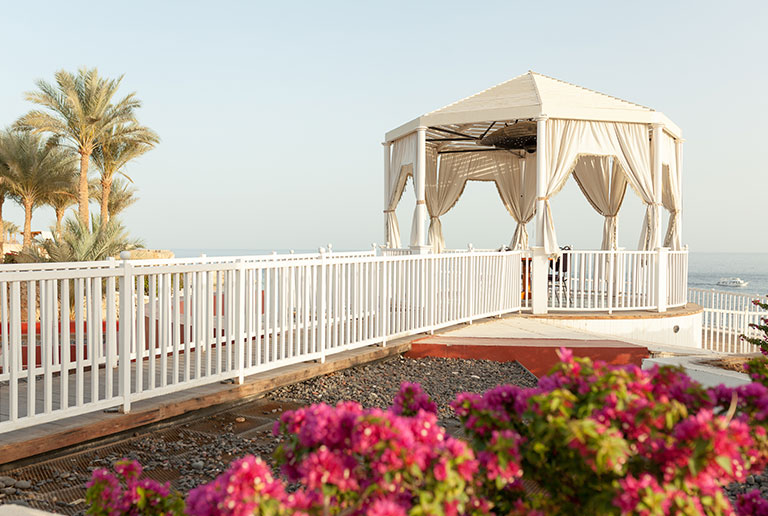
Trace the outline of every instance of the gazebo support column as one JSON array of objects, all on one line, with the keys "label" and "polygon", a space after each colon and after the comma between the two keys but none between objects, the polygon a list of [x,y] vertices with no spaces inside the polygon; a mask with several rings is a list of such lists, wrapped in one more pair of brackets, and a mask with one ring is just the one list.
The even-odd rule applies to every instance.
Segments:
[{"label": "gazebo support column", "polygon": [[678,214],[677,224],[677,229],[682,245],[682,178],[683,156],[683,139],[676,139],[675,144],[677,164],[677,179],[680,186],[681,199],[680,200],[681,206],[680,210]]},{"label": "gazebo support column", "polygon": [[652,161],[651,165],[654,184],[654,204],[653,208],[654,214],[654,233],[655,239],[651,242],[650,249],[658,249],[663,245],[662,212],[662,150],[661,146],[662,140],[663,125],[654,123],[652,126]]},{"label": "gazebo support column", "polygon": [[537,194],[535,224],[535,240],[532,249],[532,313],[537,314],[547,314],[548,261],[544,248],[544,221],[545,199],[547,188],[546,183],[547,179],[546,168],[547,163],[546,132],[547,116],[537,117],[536,182],[536,190]]},{"label": "gazebo support column", "polygon": [[386,247],[393,247],[393,243],[389,241],[388,220],[390,193],[389,189],[390,187],[390,166],[391,143],[387,142],[382,142],[384,163],[384,203],[383,207],[384,221],[384,240]]},{"label": "gazebo support column", "polygon": [[429,248],[426,244],[426,228],[425,223],[427,215],[425,196],[426,170],[426,133],[427,127],[421,126],[416,129],[417,136],[416,149],[416,158],[413,171],[414,185],[416,197],[416,206],[414,212],[414,220],[412,226],[412,230],[416,233],[411,239],[411,248],[412,252],[420,254],[425,254],[429,252]]}]

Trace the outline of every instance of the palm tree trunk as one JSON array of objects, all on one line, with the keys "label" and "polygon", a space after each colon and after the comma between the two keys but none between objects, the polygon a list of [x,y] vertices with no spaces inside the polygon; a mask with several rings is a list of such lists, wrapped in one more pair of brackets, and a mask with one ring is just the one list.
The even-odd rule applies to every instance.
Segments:
[{"label": "palm tree trunk", "polygon": [[89,224],[89,204],[88,179],[87,179],[89,163],[90,153],[81,152],[80,165],[80,172],[78,190],[78,210],[79,216],[82,222],[87,225]]},{"label": "palm tree trunk", "polygon": [[32,204],[30,200],[24,200],[25,217],[23,239],[23,248],[26,248],[31,245],[32,236],[31,233]]},{"label": "palm tree trunk", "polygon": [[112,177],[108,178],[103,178],[101,182],[102,186],[101,206],[100,208],[101,214],[101,218],[100,225],[102,230],[106,228],[108,222],[110,217],[109,210],[109,199],[111,191],[112,181]]},{"label": "palm tree trunk", "polygon": [[65,209],[61,208],[57,208],[55,209],[56,219],[56,234],[57,238],[61,238],[61,227],[62,221],[65,211]]}]

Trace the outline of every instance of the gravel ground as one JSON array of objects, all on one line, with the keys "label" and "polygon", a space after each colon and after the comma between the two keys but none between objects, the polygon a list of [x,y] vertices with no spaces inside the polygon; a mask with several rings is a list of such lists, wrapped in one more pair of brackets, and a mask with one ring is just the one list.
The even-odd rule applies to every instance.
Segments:
[{"label": "gravel ground", "polygon": [[537,382],[535,377],[516,362],[503,363],[483,360],[436,358],[410,359],[399,356],[389,359],[337,372],[279,389],[270,394],[271,399],[285,399],[307,404],[321,403],[334,404],[343,400],[357,401],[365,407],[385,408],[390,406],[402,382],[418,382],[438,405],[440,418],[445,419],[453,417],[453,411],[449,406],[458,393],[467,391],[480,393],[502,384],[512,384],[528,387],[535,386]]},{"label": "gravel ground", "polygon": [[759,489],[761,493],[762,498],[768,499],[768,468],[762,474],[756,475],[749,475],[744,483],[733,483],[724,488],[726,494],[733,503],[739,494],[743,494],[754,489]]},{"label": "gravel ground", "polygon": [[511,383],[523,386],[534,386],[537,379],[516,363],[502,363],[487,361],[436,358],[410,359],[398,356],[372,364],[360,366],[278,389],[263,399],[232,408],[212,416],[204,417],[165,429],[159,429],[115,443],[47,462],[6,472],[0,480],[0,503],[18,503],[61,514],[84,514],[85,485],[94,469],[108,466],[125,457],[137,460],[143,465],[146,476],[161,481],[170,481],[174,488],[184,493],[199,485],[210,481],[223,471],[232,460],[247,454],[258,455],[270,462],[272,453],[280,441],[271,435],[271,427],[282,412],[303,405],[321,402],[333,404],[343,400],[357,401],[366,407],[389,407],[402,381],[418,382],[438,404],[441,421],[451,433],[456,433],[460,427],[449,405],[460,391],[482,392],[500,384]]}]

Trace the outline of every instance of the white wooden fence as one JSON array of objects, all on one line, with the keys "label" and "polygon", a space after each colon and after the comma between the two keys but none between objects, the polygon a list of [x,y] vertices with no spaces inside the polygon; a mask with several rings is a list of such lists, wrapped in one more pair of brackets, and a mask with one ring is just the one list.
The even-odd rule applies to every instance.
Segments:
[{"label": "white wooden fence", "polygon": [[752,303],[761,296],[757,294],[747,294],[724,291],[693,288],[688,288],[688,300],[704,307],[702,326],[703,335],[702,342],[704,348],[709,350],[726,353],[753,353],[759,351],[757,347],[741,339],[740,335],[758,336],[762,334],[758,331],[749,327],[750,324],[760,324],[762,318],[768,317],[768,313]]},{"label": "white wooden fence", "polygon": [[[670,252],[666,250],[646,251],[597,251],[563,250],[560,255],[548,259],[548,308],[552,310],[581,311],[600,311],[645,310],[674,307],[686,305],[687,271],[687,251]],[[530,282],[523,281],[524,287]]]},{"label": "white wooden fence", "polygon": [[376,256],[367,252],[174,260],[120,261],[0,266],[0,433],[62,418],[118,406],[127,412],[135,401],[226,379],[242,381],[244,376],[299,362],[322,359],[331,354],[479,318],[520,310],[521,253],[472,252],[438,255]]}]

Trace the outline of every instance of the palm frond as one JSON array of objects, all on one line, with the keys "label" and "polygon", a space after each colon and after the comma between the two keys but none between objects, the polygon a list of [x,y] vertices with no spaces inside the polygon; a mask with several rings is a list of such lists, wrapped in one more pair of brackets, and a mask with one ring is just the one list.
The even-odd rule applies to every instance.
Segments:
[{"label": "palm frond", "polygon": [[54,235],[53,239],[40,240],[36,242],[40,249],[33,248],[24,253],[24,261],[60,262],[81,261],[97,261],[106,259],[113,256],[118,256],[121,252],[143,247],[143,242],[138,239],[131,238],[122,224],[118,219],[112,218],[102,229],[99,216],[94,214],[90,226],[75,217],[66,219],[60,236]]}]

